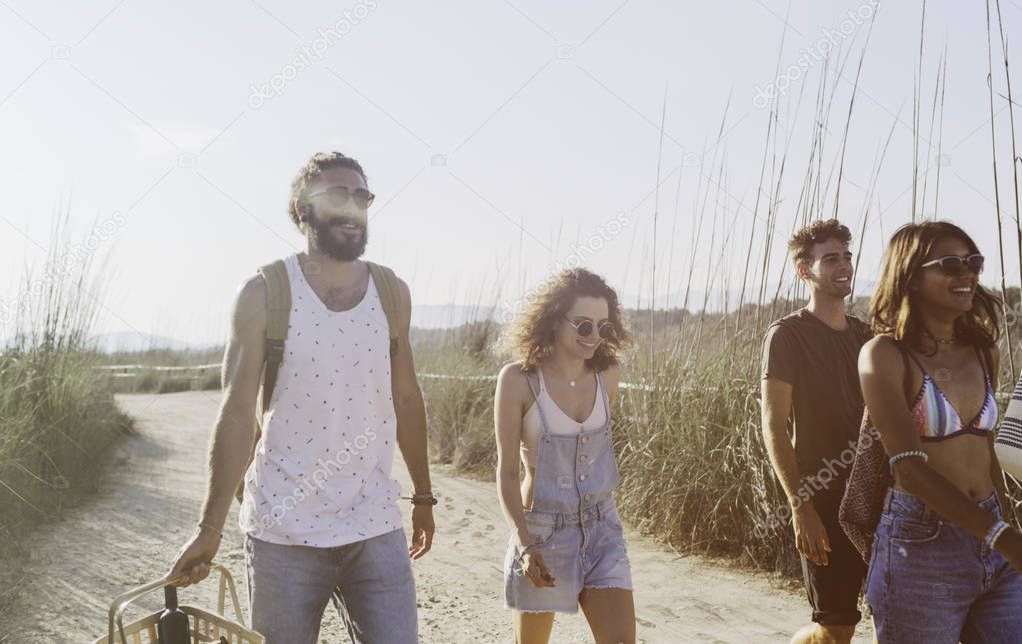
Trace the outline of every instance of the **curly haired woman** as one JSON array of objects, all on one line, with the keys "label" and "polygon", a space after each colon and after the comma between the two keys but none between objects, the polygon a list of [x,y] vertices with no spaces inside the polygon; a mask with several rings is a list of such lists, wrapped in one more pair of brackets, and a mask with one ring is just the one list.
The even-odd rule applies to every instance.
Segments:
[{"label": "curly haired woman", "polygon": [[[635,643],[636,633],[630,566],[613,492],[619,478],[611,437],[610,410],[619,382],[618,353],[630,343],[616,293],[598,276],[583,269],[569,269],[554,276],[507,333],[505,340],[519,360],[503,367],[498,378],[494,411],[498,457],[497,478],[499,499],[512,531],[504,568],[506,606],[514,610],[516,643],[548,643],[556,612],[574,614],[581,605],[597,642]],[[519,458],[525,466],[524,481],[520,475]]]}]

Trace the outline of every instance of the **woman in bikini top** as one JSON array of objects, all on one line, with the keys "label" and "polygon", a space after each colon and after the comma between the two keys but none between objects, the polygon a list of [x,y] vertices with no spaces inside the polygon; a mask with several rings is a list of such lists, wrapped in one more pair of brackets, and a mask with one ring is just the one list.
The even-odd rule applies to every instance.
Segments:
[{"label": "woman in bikini top", "polygon": [[[971,238],[962,229],[942,221],[902,226],[887,246],[882,277],[870,311],[876,337],[863,347],[858,364],[865,402],[889,458],[894,481],[875,532],[866,589],[879,642],[968,642],[1002,638],[1022,642],[1022,537],[1003,521],[1004,479],[993,448],[993,432],[999,419],[995,395],[999,361],[995,347],[999,332],[998,301],[978,283],[984,260]],[[906,401],[906,390],[916,396]]]}]

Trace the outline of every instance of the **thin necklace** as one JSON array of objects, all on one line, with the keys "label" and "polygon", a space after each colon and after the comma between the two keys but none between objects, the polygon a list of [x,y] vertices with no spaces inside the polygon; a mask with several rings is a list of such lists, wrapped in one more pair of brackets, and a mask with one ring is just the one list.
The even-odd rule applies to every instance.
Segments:
[{"label": "thin necklace", "polygon": [[924,332],[934,340],[937,344],[945,346],[949,346],[957,344],[957,340],[953,335],[950,339],[940,338],[928,331]]},{"label": "thin necklace", "polygon": [[[950,368],[941,366],[937,368],[933,374],[933,380],[940,382],[949,382],[953,380],[953,374]],[[954,346],[958,341],[953,337],[949,339],[939,338],[928,331],[925,333],[938,344],[938,350],[940,346]]]},{"label": "thin necklace", "polygon": [[[576,385],[576,379],[568,379],[568,382],[570,386],[574,388]],[[557,375],[560,376],[560,374]]]}]

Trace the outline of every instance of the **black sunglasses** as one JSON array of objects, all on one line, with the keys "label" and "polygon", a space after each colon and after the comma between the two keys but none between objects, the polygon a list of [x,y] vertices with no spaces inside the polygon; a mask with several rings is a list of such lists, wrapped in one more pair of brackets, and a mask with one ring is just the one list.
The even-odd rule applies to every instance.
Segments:
[{"label": "black sunglasses", "polygon": [[343,207],[353,200],[357,208],[364,210],[368,208],[374,201],[375,195],[366,189],[358,188],[354,190],[350,190],[346,187],[342,186],[333,186],[307,195],[307,199],[311,200],[313,197],[325,196],[326,205],[333,207]]},{"label": "black sunglasses", "polygon": [[967,257],[963,257],[954,255],[941,257],[921,265],[923,268],[938,265],[945,276],[956,277],[963,275],[967,269],[978,275],[983,272],[985,257],[980,254],[974,254]]},{"label": "black sunglasses", "polygon": [[[565,320],[573,327],[580,336],[587,337],[591,335],[595,324],[590,320],[583,320],[576,322],[570,319],[565,316]],[[614,334],[614,326],[608,321],[604,321],[597,329],[600,339],[610,339]]]}]

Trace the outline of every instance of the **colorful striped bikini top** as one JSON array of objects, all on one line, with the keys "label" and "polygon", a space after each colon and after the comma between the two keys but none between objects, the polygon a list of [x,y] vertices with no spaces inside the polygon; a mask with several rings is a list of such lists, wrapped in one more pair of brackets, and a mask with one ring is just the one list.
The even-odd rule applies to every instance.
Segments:
[{"label": "colorful striped bikini top", "polygon": [[990,376],[981,357],[986,385],[986,398],[983,406],[976,418],[969,423],[964,423],[957,411],[917,358],[910,353],[913,360],[923,373],[923,383],[912,409],[912,416],[923,442],[935,442],[966,434],[985,436],[996,428],[1000,416]]}]

